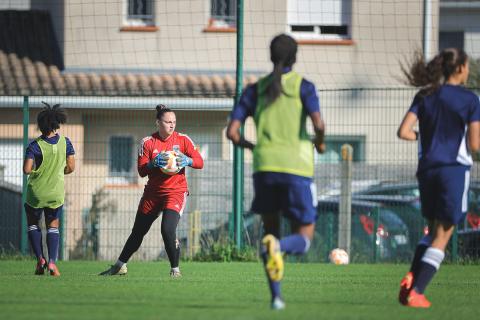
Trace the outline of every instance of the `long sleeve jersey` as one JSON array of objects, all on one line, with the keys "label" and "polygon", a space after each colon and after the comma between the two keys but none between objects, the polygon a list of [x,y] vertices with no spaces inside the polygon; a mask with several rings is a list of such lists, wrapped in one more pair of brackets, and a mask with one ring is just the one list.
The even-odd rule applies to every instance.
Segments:
[{"label": "long sleeve jersey", "polygon": [[187,135],[175,132],[164,140],[162,140],[157,132],[142,139],[139,151],[137,165],[138,172],[141,177],[148,176],[148,181],[144,191],[145,194],[160,194],[167,193],[188,192],[188,187],[184,168],[174,175],[168,175],[164,173],[158,168],[149,168],[148,163],[152,161],[157,154],[166,151],[178,150],[193,159],[192,169],[202,169],[204,164],[202,157],[196,148],[193,142]]}]

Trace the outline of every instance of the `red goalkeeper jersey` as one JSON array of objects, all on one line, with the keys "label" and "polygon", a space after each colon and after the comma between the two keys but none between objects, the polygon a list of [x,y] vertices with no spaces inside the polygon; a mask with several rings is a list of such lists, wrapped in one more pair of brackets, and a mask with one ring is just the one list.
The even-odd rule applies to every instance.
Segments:
[{"label": "red goalkeeper jersey", "polygon": [[182,169],[175,175],[170,176],[161,172],[159,168],[148,168],[148,163],[154,159],[157,154],[166,151],[172,151],[178,149],[193,160],[192,168],[199,169],[203,168],[204,163],[200,154],[197,150],[192,140],[186,135],[175,131],[167,139],[162,140],[157,131],[150,136],[143,138],[139,149],[137,166],[140,177],[144,177],[148,175],[148,181],[143,194],[155,195],[156,194],[175,193],[188,192],[188,187],[185,172],[185,168]]}]

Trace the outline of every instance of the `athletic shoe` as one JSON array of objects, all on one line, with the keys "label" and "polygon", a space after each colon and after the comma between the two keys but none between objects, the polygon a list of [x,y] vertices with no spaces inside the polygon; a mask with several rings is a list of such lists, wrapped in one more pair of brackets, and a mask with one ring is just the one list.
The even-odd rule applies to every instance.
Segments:
[{"label": "athletic shoe", "polygon": [[44,275],[45,271],[47,268],[47,264],[45,259],[43,258],[42,258],[38,260],[35,271],[34,275]]},{"label": "athletic shoe", "polygon": [[408,272],[401,281],[400,286],[400,290],[398,298],[400,303],[403,305],[407,305],[408,301],[407,300],[409,294],[412,288],[413,280],[413,274],[412,272]]},{"label": "athletic shoe", "polygon": [[171,269],[170,273],[170,277],[173,279],[182,277],[182,275],[180,271],[178,271]]},{"label": "athletic shoe", "polygon": [[283,278],[284,268],[284,264],[282,254],[280,250],[280,244],[278,240],[272,235],[267,235],[262,239],[262,243],[264,247],[266,257],[265,262],[265,268],[269,278],[273,281],[278,282]]},{"label": "athletic shoe", "polygon": [[285,309],[286,306],[284,301],[279,297],[275,297],[271,304],[271,308],[274,310],[281,310]]},{"label": "athletic shoe", "polygon": [[431,304],[426,298],[424,294],[420,294],[415,291],[415,289],[412,289],[409,294],[407,298],[407,302],[406,306],[416,308],[428,308],[432,305]]},{"label": "athletic shoe", "polygon": [[48,264],[48,266],[49,272],[51,276],[60,276],[60,273],[56,265],[56,264],[51,262],[51,263]]},{"label": "athletic shoe", "polygon": [[117,265],[110,265],[112,266],[108,269],[100,273],[99,275],[105,276],[114,275],[126,275],[127,273],[127,266],[128,265],[124,264],[120,267]]}]

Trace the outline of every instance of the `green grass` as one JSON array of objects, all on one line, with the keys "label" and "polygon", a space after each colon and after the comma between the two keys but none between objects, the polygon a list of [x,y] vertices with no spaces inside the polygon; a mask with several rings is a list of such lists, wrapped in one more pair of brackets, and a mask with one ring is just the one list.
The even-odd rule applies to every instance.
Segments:
[{"label": "green grass", "polygon": [[133,262],[129,264],[129,275],[121,277],[101,277],[96,274],[108,267],[105,262],[70,261],[58,263],[62,277],[33,276],[34,261],[0,261],[0,314],[2,319],[226,319],[392,319],[478,319],[477,303],[480,296],[480,266],[444,265],[427,290],[427,295],[434,305],[428,310],[418,310],[402,307],[397,302],[398,282],[407,269],[407,265],[358,265],[338,266],[322,264],[287,264],[285,280],[282,285],[284,297],[287,303],[287,309],[279,312],[269,310],[269,294],[263,272],[259,263],[199,263],[185,262],[181,265],[184,278],[173,280],[168,277],[169,267],[165,262]]}]

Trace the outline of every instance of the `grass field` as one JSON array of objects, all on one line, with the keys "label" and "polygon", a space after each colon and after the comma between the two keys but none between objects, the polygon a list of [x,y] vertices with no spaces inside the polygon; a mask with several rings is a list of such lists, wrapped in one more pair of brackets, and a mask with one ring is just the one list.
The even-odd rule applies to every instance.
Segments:
[{"label": "grass field", "polygon": [[33,276],[34,261],[0,261],[0,314],[2,319],[226,319],[392,319],[478,319],[478,302],[480,295],[480,266],[444,265],[426,293],[434,305],[428,310],[416,310],[400,306],[396,299],[399,281],[407,269],[407,265],[358,265],[338,266],[322,264],[288,264],[282,290],[288,307],[282,311],[270,311],[269,306],[269,295],[263,271],[258,263],[198,263],[186,262],[181,265],[183,274],[181,279],[169,279],[169,266],[164,262],[133,262],[129,264],[129,274],[122,277],[101,277],[96,275],[107,267],[106,262],[71,261],[58,263],[62,277]]}]

